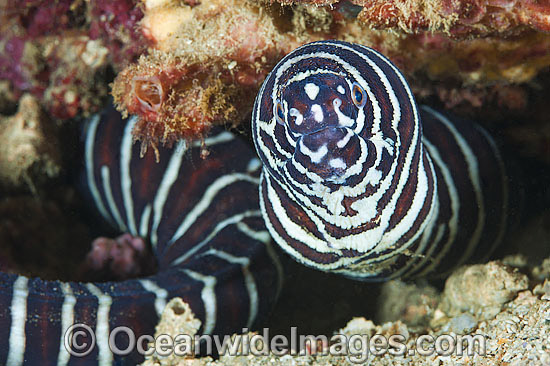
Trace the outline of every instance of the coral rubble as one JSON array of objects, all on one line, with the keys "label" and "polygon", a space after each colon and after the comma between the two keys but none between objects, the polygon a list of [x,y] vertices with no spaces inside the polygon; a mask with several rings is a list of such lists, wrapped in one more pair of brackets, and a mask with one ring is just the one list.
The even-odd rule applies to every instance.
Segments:
[{"label": "coral rubble", "polygon": [[29,95],[24,95],[19,102],[19,110],[14,116],[3,118],[0,122],[0,185],[11,190],[28,191],[36,192],[40,185],[59,176],[61,169],[61,159],[58,139],[50,121],[42,111],[35,98]]},{"label": "coral rubble", "polygon": [[[201,326],[201,321],[197,319],[188,304],[181,299],[176,297],[170,300],[165,307],[155,331],[155,338],[162,336],[168,336],[174,338],[179,335],[186,335],[190,337],[194,337]],[[182,355],[177,356],[174,352],[170,352],[163,356],[159,355],[155,352],[146,357],[145,362],[141,365],[160,366],[178,365],[180,361],[186,364],[198,363],[198,360],[192,358],[195,350],[191,348],[189,357]],[[154,348],[154,344],[148,345]]]},{"label": "coral rubble", "polygon": [[[531,278],[532,283],[527,283],[527,277],[511,267],[498,262],[491,262],[485,265],[466,266],[456,271],[447,283],[441,297],[432,289],[427,291],[417,287],[418,292],[424,292],[424,297],[410,303],[410,297],[393,298],[400,295],[392,289],[392,298],[381,297],[380,307],[388,306],[402,299],[404,306],[412,308],[428,304],[432,310],[421,317],[429,317],[429,324],[419,329],[414,318],[408,320],[390,319],[380,325],[361,317],[354,318],[334,334],[344,335],[351,341],[352,337],[367,337],[369,343],[362,343],[363,349],[357,344],[338,355],[333,343],[318,342],[315,348],[310,345],[296,353],[286,352],[279,354],[268,352],[251,355],[241,354],[223,354],[214,362],[211,357],[195,358],[175,355],[172,351],[166,357],[153,352],[142,365],[161,365],[165,366],[188,365],[233,366],[245,364],[282,366],[291,364],[308,365],[348,365],[355,360],[372,365],[431,365],[435,364],[446,365],[464,364],[479,365],[522,364],[545,365],[550,361],[549,342],[547,335],[550,312],[550,286],[547,279],[543,282]],[[168,304],[157,328],[156,335],[173,335],[186,334],[192,337],[200,326],[186,304],[175,298]],[[375,335],[383,336],[386,340],[393,336],[400,336],[407,352],[395,355],[396,346],[389,347],[387,342],[372,348]],[[462,338],[467,343],[459,343],[457,348],[444,346],[434,353],[432,342],[436,341],[438,336],[448,340]],[[547,271],[550,261],[546,260],[535,270],[539,272]],[[413,294],[415,285],[411,283],[408,293]],[[474,294],[482,290],[483,295],[480,299]],[[247,333],[240,337],[252,337],[255,333]],[[403,289],[403,284],[396,284],[397,288]],[[455,299],[460,299],[458,303],[454,303]],[[391,281],[388,286],[395,286]]]}]

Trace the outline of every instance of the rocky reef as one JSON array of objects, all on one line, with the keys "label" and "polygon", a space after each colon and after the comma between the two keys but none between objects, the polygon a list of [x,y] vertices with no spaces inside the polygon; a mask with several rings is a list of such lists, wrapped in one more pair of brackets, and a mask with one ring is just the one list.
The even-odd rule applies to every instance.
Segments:
[{"label": "rocky reef", "polygon": [[[512,119],[529,114],[530,125],[508,134],[523,144],[525,134],[542,126],[543,114],[533,107],[548,84],[540,81],[540,73],[550,65],[550,7],[546,2],[481,0],[455,1],[328,0],[306,1],[216,0],[194,1],[155,0],[77,1],[4,0],[1,4],[0,69],[0,111],[10,111],[22,93],[32,93],[51,116],[64,119],[91,113],[98,109],[110,91],[108,84],[115,76],[112,93],[120,110],[141,117],[134,136],[144,143],[144,147],[186,139],[201,138],[212,124],[239,125],[249,112],[260,83],[273,65],[293,48],[314,40],[334,38],[365,44],[382,52],[404,71],[420,100],[438,104],[479,120],[495,121],[504,109]],[[538,148],[528,150],[531,154],[540,155]]]},{"label": "rocky reef", "polygon": [[263,78],[278,59],[295,47],[314,40],[335,38],[365,44],[384,53],[406,73],[419,99],[439,102],[444,108],[454,108],[470,116],[482,114],[484,118],[495,120],[494,109],[504,109],[517,116],[526,111],[529,97],[537,90],[532,84],[539,72],[550,64],[550,37],[545,33],[549,8],[542,5],[493,2],[434,2],[412,1],[403,2],[381,1],[374,2],[348,1],[315,2],[311,5],[297,1],[292,5],[258,1],[232,2],[207,1],[199,3],[180,3],[168,1],[144,1],[143,31],[151,41],[150,51],[117,75],[113,88],[115,100],[122,111],[140,116],[141,120],[134,135],[146,144],[171,143],[182,138],[200,138],[211,124],[237,124],[250,110],[252,101]]}]

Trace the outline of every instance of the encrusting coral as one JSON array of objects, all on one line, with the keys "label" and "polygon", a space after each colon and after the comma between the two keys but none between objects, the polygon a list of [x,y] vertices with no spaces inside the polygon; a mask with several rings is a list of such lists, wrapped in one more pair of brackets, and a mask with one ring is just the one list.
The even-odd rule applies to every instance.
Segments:
[{"label": "encrusting coral", "polygon": [[[524,12],[536,10],[535,4],[523,6],[523,14],[500,2],[475,2],[482,15],[467,12],[468,7],[442,1],[433,3],[429,10],[422,0],[402,2],[323,1],[303,2],[281,1],[289,6],[258,0],[250,0],[245,2],[208,0],[198,3],[144,0],[144,17],[141,22],[142,32],[150,39],[152,47],[148,53],[118,74],[113,86],[115,101],[121,111],[137,115],[140,119],[134,131],[135,138],[143,142],[143,147],[185,139],[202,138],[212,124],[238,124],[250,111],[255,96],[264,77],[281,57],[299,45],[316,40],[334,38],[364,44],[380,51],[398,65],[411,81],[414,90],[420,98],[435,96],[448,107],[466,104],[479,110],[493,104],[511,110],[524,110],[528,93],[525,84],[550,64],[550,36],[540,31],[550,24],[542,15],[550,8],[540,4],[540,22],[531,24],[525,20]],[[392,5],[403,15],[425,19],[405,28],[399,22],[391,24],[389,14],[379,12],[377,20],[364,18],[368,8],[388,9]],[[436,21],[437,17],[448,19],[450,23],[444,26]],[[382,23],[391,30],[378,30]]]},{"label": "encrusting coral", "polygon": [[503,109],[515,116],[525,113],[529,94],[537,88],[531,81],[550,64],[550,9],[548,2],[501,0],[436,1],[416,0],[351,0],[272,1],[260,0],[233,1],[210,0],[197,1],[153,0],[82,1],[6,0],[0,3],[0,53],[1,104],[12,103],[24,93],[32,93],[51,116],[64,119],[92,113],[99,109],[109,91],[107,84],[119,70],[112,90],[119,108],[140,118],[134,134],[145,146],[203,137],[213,123],[235,125],[248,115],[261,81],[280,58],[299,45],[321,39],[338,39],[365,44],[384,53],[405,73],[419,99],[439,100],[446,108],[461,108],[471,115],[486,111]]},{"label": "encrusting coral", "polygon": [[109,92],[108,81],[112,78],[110,68],[119,69],[131,62],[148,46],[146,40],[136,26],[143,14],[136,0],[119,0],[115,1],[95,0],[88,1],[62,0],[55,1],[39,0],[0,0],[0,79],[8,82],[8,90],[16,99],[26,92],[36,97],[47,113],[53,117],[64,119],[89,114],[98,110]]},{"label": "encrusting coral", "polygon": [[159,142],[170,144],[179,139],[201,137],[212,124],[237,123],[250,112],[258,87],[276,61],[297,43],[285,43],[271,17],[260,9],[249,4],[235,1],[212,1],[193,7],[180,5],[171,1],[145,1],[146,13],[142,23],[145,33],[154,40],[155,50],[118,74],[113,87],[113,96],[121,111],[140,116],[140,120],[134,130],[135,135],[145,143],[141,146],[155,145]]},{"label": "encrusting coral", "polygon": [[355,0],[356,4],[363,6],[359,19],[374,28],[381,29],[398,27],[406,32],[411,33],[427,30],[434,32],[444,32],[453,37],[462,37],[474,35],[481,35],[485,36],[491,34],[517,32],[530,28],[546,32],[550,31],[550,8],[546,2],[530,0],[525,1],[511,0],[468,0],[464,1],[444,0],[408,0],[404,1],[396,0]]}]

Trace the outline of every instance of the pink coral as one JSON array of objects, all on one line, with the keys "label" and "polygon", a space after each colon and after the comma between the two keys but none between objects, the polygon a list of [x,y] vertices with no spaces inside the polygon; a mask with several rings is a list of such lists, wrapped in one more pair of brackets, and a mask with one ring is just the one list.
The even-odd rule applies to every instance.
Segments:
[{"label": "pink coral", "polygon": [[144,240],[126,233],[114,239],[103,237],[95,239],[92,244],[92,250],[88,253],[83,271],[92,273],[105,272],[109,272],[109,278],[121,280],[151,273],[155,265],[153,257],[152,257]]},{"label": "pink coral", "polygon": [[115,1],[107,0],[91,0],[89,3],[90,27],[89,32],[91,39],[101,39],[109,50],[114,64],[119,68],[135,60],[148,46],[148,41],[142,34],[138,25],[143,16],[142,8],[138,5],[139,1],[135,0],[119,0]]},{"label": "pink coral", "polygon": [[18,91],[17,96],[23,91],[28,91],[36,95],[40,95],[44,91],[45,87],[41,75],[41,68],[36,59],[38,53],[38,49],[23,38],[13,35],[3,33],[0,37],[0,79],[9,80],[13,89]]},{"label": "pink coral", "polygon": [[58,0],[54,1],[46,0],[7,0],[2,8],[0,4],[0,11],[3,11],[6,19],[15,19],[25,30],[27,36],[33,38],[62,33],[66,29],[73,28],[83,21],[83,7],[76,6],[75,0]]},{"label": "pink coral", "polygon": [[120,0],[116,1],[94,0],[85,2],[70,0],[7,0],[0,4],[0,79],[9,81],[12,94],[17,98],[27,91],[38,98],[50,114],[59,118],[72,118],[81,113],[87,114],[97,110],[103,97],[107,96],[110,73],[106,72],[110,65],[119,68],[133,61],[148,45],[138,26],[143,14],[137,0]]}]

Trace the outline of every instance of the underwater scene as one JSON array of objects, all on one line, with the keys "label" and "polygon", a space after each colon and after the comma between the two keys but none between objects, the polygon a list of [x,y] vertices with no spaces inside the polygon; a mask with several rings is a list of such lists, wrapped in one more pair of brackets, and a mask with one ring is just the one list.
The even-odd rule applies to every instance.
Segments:
[{"label": "underwater scene", "polygon": [[171,366],[194,365],[550,365],[550,1],[540,0],[0,0],[0,365]]}]

